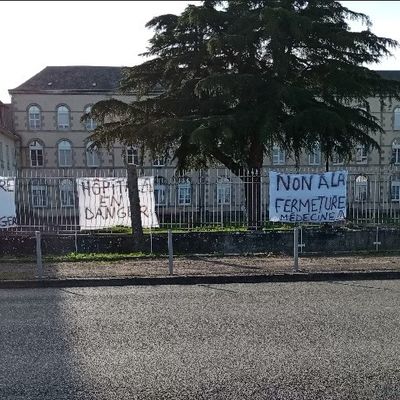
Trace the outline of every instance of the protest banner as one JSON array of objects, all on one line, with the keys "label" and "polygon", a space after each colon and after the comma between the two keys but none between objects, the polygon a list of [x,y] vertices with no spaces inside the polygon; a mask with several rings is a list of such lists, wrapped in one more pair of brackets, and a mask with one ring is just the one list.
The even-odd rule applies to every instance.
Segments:
[{"label": "protest banner", "polygon": [[332,222],[346,219],[347,171],[342,171],[328,172],[317,174],[288,174],[269,171],[269,220],[276,222],[284,222],[293,223],[306,222],[317,223]]},{"label": "protest banner", "polygon": [[11,227],[17,225],[16,215],[15,198],[15,178],[4,177],[0,177],[0,229]]},{"label": "protest banner", "polygon": [[[76,180],[79,203],[79,220],[80,228],[86,230],[101,229],[116,226],[131,226],[131,216],[127,182],[127,178],[87,178],[83,177]],[[155,212],[154,187],[154,177],[140,177],[138,181],[139,196],[141,211],[142,227],[159,227],[157,216]]]}]

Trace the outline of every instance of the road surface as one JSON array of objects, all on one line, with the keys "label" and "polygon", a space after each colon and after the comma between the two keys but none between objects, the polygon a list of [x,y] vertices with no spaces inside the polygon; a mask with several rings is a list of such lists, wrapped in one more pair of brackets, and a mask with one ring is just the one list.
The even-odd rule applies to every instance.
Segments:
[{"label": "road surface", "polygon": [[108,400],[143,399],[399,399],[400,390],[400,281],[359,281],[349,282],[288,283],[97,288],[0,290],[0,399]]}]

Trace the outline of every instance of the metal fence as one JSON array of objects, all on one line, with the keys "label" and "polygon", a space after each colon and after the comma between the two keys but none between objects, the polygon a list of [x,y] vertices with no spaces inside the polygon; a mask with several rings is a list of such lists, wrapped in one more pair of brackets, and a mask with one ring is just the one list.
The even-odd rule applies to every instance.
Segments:
[{"label": "metal fence", "polygon": [[[189,171],[177,174],[174,168],[163,167],[159,168],[138,168],[138,176],[155,176],[155,208],[161,228],[172,228],[189,229],[199,227],[249,227],[249,217],[246,209],[245,190],[245,180],[251,185],[260,183],[260,215],[264,224],[268,224],[269,188],[268,173],[270,169],[283,172],[300,172],[293,167],[265,167],[260,174],[249,172],[244,176],[238,177],[225,168],[214,168],[206,170]],[[83,231],[79,225],[79,200],[77,195],[76,178],[83,177],[102,177],[125,178],[127,174],[126,169],[22,169],[12,175],[16,180],[16,196],[17,226],[6,230],[21,232],[40,230],[46,232],[71,233]],[[376,225],[381,224],[387,225],[400,223],[400,171],[396,166],[385,168],[348,168],[347,223]],[[316,168],[301,168],[301,172],[308,173],[323,172]],[[102,229],[101,225],[97,227],[104,232],[117,232],[117,228]],[[345,169],[338,166],[336,170]]]}]

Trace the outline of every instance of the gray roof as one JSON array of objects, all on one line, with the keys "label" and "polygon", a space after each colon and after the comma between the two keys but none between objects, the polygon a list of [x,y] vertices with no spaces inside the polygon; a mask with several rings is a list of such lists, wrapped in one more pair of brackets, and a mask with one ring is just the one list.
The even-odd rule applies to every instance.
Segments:
[{"label": "gray roof", "polygon": [[382,78],[392,80],[400,80],[400,70],[376,70],[376,71]]},{"label": "gray roof", "polygon": [[[97,66],[48,66],[31,78],[16,88],[8,90],[10,94],[17,93],[40,93],[63,92],[67,93],[80,92],[114,92],[118,91],[121,74],[123,67]],[[376,70],[384,79],[400,80],[400,70]],[[161,87],[157,85],[154,91],[160,91]]]},{"label": "gray roof", "polygon": [[118,91],[119,83],[121,76],[122,67],[94,66],[48,66],[31,78],[16,88],[8,90],[10,94],[17,93],[60,92],[58,91],[67,92],[101,92]]}]

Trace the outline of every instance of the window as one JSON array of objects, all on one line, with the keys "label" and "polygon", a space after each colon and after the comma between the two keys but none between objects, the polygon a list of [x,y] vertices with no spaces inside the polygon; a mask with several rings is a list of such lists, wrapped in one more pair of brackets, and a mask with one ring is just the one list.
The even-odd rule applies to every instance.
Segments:
[{"label": "window", "polygon": [[132,165],[139,165],[139,159],[138,150],[136,147],[132,146],[128,146],[126,149],[126,158],[127,164]]},{"label": "window", "polygon": [[73,181],[70,179],[63,179],[60,183],[60,196],[61,206],[64,207],[70,207],[74,206],[74,198],[73,185]]},{"label": "window", "polygon": [[167,193],[167,181],[164,177],[156,176],[154,180],[154,190],[155,204],[158,205],[166,205]]},{"label": "window", "polygon": [[[95,129],[97,125],[95,121],[91,118],[86,121],[85,122],[85,128],[90,131]],[[87,106],[84,111],[85,114],[90,113],[91,110],[91,106]]]},{"label": "window", "polygon": [[309,164],[312,165],[320,165],[321,161],[321,152],[320,147],[319,145],[315,145],[311,152],[309,154]]},{"label": "window", "polygon": [[368,182],[367,177],[363,176],[364,175],[360,175],[356,177],[355,183],[354,200],[357,201],[366,201],[367,199],[367,188]]},{"label": "window", "polygon": [[285,154],[284,150],[280,147],[276,145],[274,145],[273,148],[273,155],[272,160],[274,165],[283,165],[285,162]]},{"label": "window", "polygon": [[400,202],[400,180],[396,180],[391,182],[391,201],[394,202]]},{"label": "window", "polygon": [[5,146],[6,154],[6,164],[7,170],[10,170],[10,156],[9,145],[7,145]]},{"label": "window", "polygon": [[395,139],[392,144],[392,163],[397,165],[400,164],[400,141],[399,139]]},{"label": "window", "polygon": [[41,128],[41,113],[39,107],[35,106],[30,106],[28,112],[29,129],[33,129],[36,130]]},{"label": "window", "polygon": [[38,180],[33,180],[31,186],[31,192],[32,206],[35,208],[42,208],[47,206],[47,187],[44,182],[42,182]]},{"label": "window", "polygon": [[58,163],[60,167],[68,167],[72,166],[72,146],[70,142],[66,140],[64,140],[58,143]]},{"label": "window", "polygon": [[396,107],[394,110],[394,124],[393,129],[396,130],[400,130],[400,107]]},{"label": "window", "polygon": [[333,152],[332,157],[332,163],[335,165],[340,165],[344,163],[344,159],[342,155],[338,154],[337,152]]},{"label": "window", "polygon": [[0,168],[4,169],[4,159],[3,148],[3,144],[4,143],[0,142]]},{"label": "window", "polygon": [[356,147],[356,163],[359,164],[366,164],[367,162],[367,150],[365,146],[366,145],[359,145],[357,146]]},{"label": "window", "polygon": [[87,166],[90,167],[96,167],[100,166],[100,159],[98,150],[96,146],[93,146],[93,142],[88,142],[86,146],[86,156]]},{"label": "window", "polygon": [[58,129],[68,129],[70,125],[70,120],[69,109],[65,106],[59,106],[57,109],[57,125]]},{"label": "window", "polygon": [[31,167],[42,167],[43,165],[43,147],[39,142],[35,140],[29,145],[30,163]]},{"label": "window", "polygon": [[222,205],[231,203],[231,183],[229,179],[230,178],[222,177],[218,177],[217,182],[216,191],[217,189],[217,204]]},{"label": "window", "polygon": [[178,204],[181,205],[190,205],[191,203],[191,182],[189,178],[184,176],[185,177],[180,177],[178,180]]},{"label": "window", "polygon": [[159,157],[161,158],[157,158],[153,159],[153,166],[158,167],[164,166],[165,164],[165,158],[163,157]]}]

